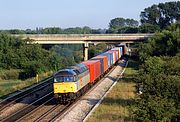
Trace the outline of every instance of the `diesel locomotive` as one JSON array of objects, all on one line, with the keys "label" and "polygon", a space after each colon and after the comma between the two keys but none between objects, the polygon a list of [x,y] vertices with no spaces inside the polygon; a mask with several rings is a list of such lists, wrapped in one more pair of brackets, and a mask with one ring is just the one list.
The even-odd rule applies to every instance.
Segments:
[{"label": "diesel locomotive", "polygon": [[54,91],[54,97],[61,103],[66,103],[74,100],[78,97],[80,96],[86,91],[106,73],[115,63],[117,63],[125,52],[125,46],[119,46],[121,47],[116,47],[92,58],[88,60],[74,66],[69,67],[58,71],[58,72],[53,75],[54,79],[54,85],[53,83]]}]

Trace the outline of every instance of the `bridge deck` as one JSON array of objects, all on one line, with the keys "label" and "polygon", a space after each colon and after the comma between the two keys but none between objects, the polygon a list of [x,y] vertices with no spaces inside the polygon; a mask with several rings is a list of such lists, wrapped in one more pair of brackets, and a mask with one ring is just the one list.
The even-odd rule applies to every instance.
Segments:
[{"label": "bridge deck", "polygon": [[25,35],[14,35],[16,36],[20,36],[24,39],[28,38],[34,40],[31,42],[35,43],[44,44],[59,44],[72,43],[70,44],[77,43],[111,43],[128,42],[136,42],[146,40],[154,35],[152,34],[27,34]]}]

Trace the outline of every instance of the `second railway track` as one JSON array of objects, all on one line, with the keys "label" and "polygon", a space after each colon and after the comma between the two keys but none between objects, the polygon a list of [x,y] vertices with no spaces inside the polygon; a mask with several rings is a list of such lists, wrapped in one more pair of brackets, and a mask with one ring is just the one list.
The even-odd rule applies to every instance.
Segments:
[{"label": "second railway track", "polygon": [[[50,93],[40,98],[32,103],[27,105],[21,109],[20,109],[14,113],[9,115],[4,118],[0,118],[0,121],[5,122],[15,121],[18,122],[25,122],[23,121],[30,122],[42,122],[46,121],[51,122],[49,121],[54,121],[58,118],[62,118],[78,101],[78,98],[75,102],[65,105],[57,104],[53,97],[53,93]],[[97,82],[95,86],[94,86],[84,94],[87,94],[97,87],[104,78],[103,78],[98,82]],[[112,72],[114,70],[116,66],[115,66],[104,76],[106,76]],[[83,97],[82,95],[79,99],[82,97]]]},{"label": "second railway track", "polygon": [[[46,92],[44,93],[52,91],[52,79],[54,78],[50,77],[43,81],[38,84],[37,84],[18,93],[9,97],[8,97],[0,102],[0,121],[8,116],[9,116],[17,111],[19,110],[17,109],[21,109],[27,105],[25,104],[30,104],[34,101],[38,99],[38,97],[44,96],[39,93],[40,92]],[[46,88],[47,87],[49,88]]]}]

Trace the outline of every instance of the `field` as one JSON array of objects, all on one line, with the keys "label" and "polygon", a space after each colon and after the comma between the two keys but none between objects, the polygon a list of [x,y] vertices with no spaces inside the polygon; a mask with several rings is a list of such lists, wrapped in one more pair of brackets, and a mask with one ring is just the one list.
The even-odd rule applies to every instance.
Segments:
[{"label": "field", "polygon": [[101,121],[106,122],[116,121],[120,122],[127,121],[133,121],[132,111],[133,107],[132,106],[134,102],[134,98],[138,95],[136,95],[136,90],[135,85],[136,85],[132,80],[132,75],[136,74],[138,69],[138,63],[134,61],[130,60],[129,59],[129,64],[124,74],[122,79],[118,81],[118,82],[114,87],[110,93],[108,94],[100,105],[92,114],[88,120],[88,122],[97,122]]},{"label": "field", "polygon": [[4,70],[2,71],[1,69],[0,74],[0,97],[22,89],[36,83],[38,83],[36,82],[44,79],[51,75],[53,73],[48,73],[42,74],[38,76],[38,80],[36,77],[27,79],[25,80],[19,80],[17,76],[18,75],[18,71],[16,70],[6,71],[8,70]]}]

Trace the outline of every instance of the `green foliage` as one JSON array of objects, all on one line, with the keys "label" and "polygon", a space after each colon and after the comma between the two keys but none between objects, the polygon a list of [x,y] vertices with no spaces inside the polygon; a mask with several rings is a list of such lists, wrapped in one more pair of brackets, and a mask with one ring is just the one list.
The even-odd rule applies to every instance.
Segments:
[{"label": "green foliage", "polygon": [[[20,38],[16,38],[4,33],[0,33],[0,68],[5,69],[22,69],[23,71],[24,72],[20,73],[20,78],[25,78],[35,76],[40,73],[51,70],[55,70],[56,67],[55,67],[51,65],[55,65],[59,66],[59,63],[53,63],[57,61],[59,60],[57,56],[58,55],[53,54],[53,52],[52,51],[48,51],[44,49],[39,45],[35,44],[26,44],[26,41],[22,41]],[[52,60],[53,55],[56,60],[56,61]]]},{"label": "green foliage", "polygon": [[174,105],[173,101],[169,101],[168,99],[164,98],[163,99],[158,97],[154,97],[152,98],[146,99],[142,99],[137,102],[139,102],[138,105],[138,110],[135,112],[137,112],[135,117],[136,121],[144,122],[145,120],[145,122],[160,121],[170,121],[172,117],[173,117],[176,110],[174,106]]},{"label": "green foliage", "polygon": [[179,120],[180,116],[180,80],[180,56],[178,55],[180,51],[179,30],[179,21],[171,26],[169,26],[167,30],[163,30],[160,34],[160,32],[155,34],[147,43],[141,44],[139,54],[140,54],[140,58],[143,63],[140,68],[138,77],[135,78],[137,83],[141,83],[143,87],[143,93],[144,94],[140,95],[140,99],[136,101],[136,109],[138,109],[134,112],[137,121],[175,121]]},{"label": "green foliage", "polygon": [[175,20],[180,20],[180,1],[176,1],[178,2],[171,2],[161,3],[157,5],[153,5],[150,7],[144,9],[144,11],[142,11],[140,16],[141,18],[141,22],[142,24],[147,23],[157,26],[158,26],[162,29],[163,29],[173,23],[174,23]]},{"label": "green foliage", "polygon": [[25,30],[14,29],[8,30],[0,30],[0,31],[5,32],[11,34],[92,34],[90,33],[96,34],[105,33],[105,31],[101,29],[91,29],[90,27],[86,26],[82,27],[83,28],[79,27],[71,28],[62,29],[58,27],[54,27],[40,28],[36,28],[36,30],[27,29]]},{"label": "green foliage", "polygon": [[138,22],[132,19],[117,18],[116,18],[114,19],[112,19],[109,24],[109,27],[114,29],[124,27],[137,27],[138,26]]},{"label": "green foliage", "polygon": [[82,62],[82,46],[80,45],[58,45],[54,46],[51,50],[52,50],[57,53],[58,56],[61,57],[60,61],[64,63],[61,64],[61,67],[64,67],[73,65],[80,62],[81,60]]},{"label": "green foliage", "polygon": [[103,52],[107,49],[107,45],[105,44],[100,44],[96,45],[90,45],[89,50],[88,54],[89,52],[88,56],[90,57],[88,57],[89,59]]},{"label": "green foliage", "polygon": [[164,71],[164,66],[163,68],[164,61],[159,57],[149,57],[144,63],[142,67],[143,72],[144,72],[151,75],[155,75],[161,73],[165,72]]},{"label": "green foliage", "polygon": [[118,33],[138,33],[138,28],[136,27],[125,27],[118,29]]},{"label": "green foliage", "polygon": [[148,23],[144,23],[140,26],[139,27],[139,32],[142,33],[154,33],[160,31],[160,30],[159,26]]},{"label": "green foliage", "polygon": [[[42,48],[40,45],[36,44],[27,44],[26,41],[32,41],[28,39],[23,41],[19,38],[17,38],[7,35],[9,34],[0,33],[0,68],[5,69],[22,69],[22,72],[19,73],[19,78],[23,79],[36,76],[36,74],[38,74],[49,71],[50,70],[54,70],[56,71],[62,68],[79,63],[82,59],[83,52],[82,49],[82,45],[61,45],[52,47],[49,51]],[[58,28],[55,28],[51,31],[55,32]],[[83,29],[88,30],[87,26]]]},{"label": "green foliage", "polygon": [[109,24],[109,31],[108,29],[107,33],[137,33],[138,29],[137,30],[138,25],[138,21],[131,19],[117,18],[115,18],[111,20]]},{"label": "green foliage", "polygon": [[19,77],[19,73],[20,75],[21,70],[9,69],[11,70],[0,70],[0,80],[5,80],[14,79],[18,79]]},{"label": "green foliage", "polygon": [[137,83],[142,83],[143,85],[143,94],[139,97],[142,99],[137,100],[137,102],[136,106],[137,110],[135,112],[136,117],[137,121],[169,121],[174,119],[178,119],[179,115],[180,107],[179,109],[180,103],[180,76],[179,78],[180,70],[179,61],[180,57],[176,56],[174,57],[151,57],[146,60],[143,65],[140,69],[139,76],[135,78]]},{"label": "green foliage", "polygon": [[140,45],[139,54],[140,60],[143,61],[147,59],[148,57],[153,56],[174,56],[180,53],[180,41],[179,37],[180,37],[178,31],[179,33],[179,24],[177,21],[177,23],[169,27],[169,30],[163,30],[162,32],[158,32],[150,39],[145,43],[143,43]]},{"label": "green foliage", "polygon": [[64,33],[67,34],[88,34],[92,33],[92,29],[86,26],[82,28],[78,27],[74,28],[70,28],[64,29]]}]

